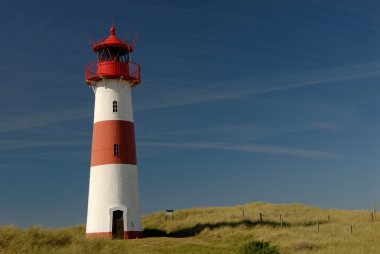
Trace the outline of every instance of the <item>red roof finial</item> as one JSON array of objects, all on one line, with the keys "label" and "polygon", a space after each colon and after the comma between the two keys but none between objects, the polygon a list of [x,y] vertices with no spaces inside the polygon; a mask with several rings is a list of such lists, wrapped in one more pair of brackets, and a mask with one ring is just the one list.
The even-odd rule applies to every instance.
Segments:
[{"label": "red roof finial", "polygon": [[129,52],[132,52],[133,50],[134,45],[132,44],[127,44],[127,41],[120,40],[116,35],[116,29],[114,24],[112,21],[112,25],[110,29],[110,35],[106,38],[101,41],[97,42],[92,45],[93,49],[95,52],[102,48],[107,47],[116,47],[121,48]]},{"label": "red roof finial", "polygon": [[112,25],[110,29],[110,31],[111,35],[115,35],[115,31],[116,31],[114,24],[113,17],[112,19]]}]

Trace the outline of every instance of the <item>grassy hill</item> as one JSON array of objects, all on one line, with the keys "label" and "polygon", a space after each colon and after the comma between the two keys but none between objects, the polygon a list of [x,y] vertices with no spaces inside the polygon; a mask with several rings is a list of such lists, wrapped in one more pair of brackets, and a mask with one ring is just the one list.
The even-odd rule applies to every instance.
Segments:
[{"label": "grassy hill", "polygon": [[[126,241],[98,239],[86,239],[84,236],[85,226],[76,226],[67,228],[45,229],[38,227],[33,227],[26,229],[18,229],[12,226],[5,226],[0,228],[0,254],[13,253],[21,254],[26,253],[36,254],[51,253],[67,254],[86,253],[199,253],[238,253],[240,249],[248,240],[260,240],[269,241],[271,245],[276,245],[281,253],[345,253],[380,253],[380,222],[373,222],[370,211],[324,210],[299,204],[281,205],[262,203],[251,203],[245,205],[230,207],[197,208],[181,210],[174,213],[174,220],[165,220],[164,212],[158,212],[145,216],[142,221],[146,238]],[[282,219],[281,227],[280,214]]]}]

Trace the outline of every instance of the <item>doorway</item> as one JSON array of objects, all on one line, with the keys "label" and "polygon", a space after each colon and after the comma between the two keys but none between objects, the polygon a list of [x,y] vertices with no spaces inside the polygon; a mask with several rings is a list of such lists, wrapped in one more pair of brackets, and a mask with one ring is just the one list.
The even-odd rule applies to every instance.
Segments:
[{"label": "doorway", "polygon": [[112,238],[115,239],[124,239],[124,226],[123,215],[123,211],[119,210],[115,210],[117,211],[113,211],[112,228]]}]

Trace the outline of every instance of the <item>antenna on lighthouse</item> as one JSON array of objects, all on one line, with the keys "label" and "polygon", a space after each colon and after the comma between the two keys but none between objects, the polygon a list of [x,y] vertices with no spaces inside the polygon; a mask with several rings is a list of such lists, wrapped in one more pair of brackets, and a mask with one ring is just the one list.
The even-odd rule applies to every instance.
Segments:
[{"label": "antenna on lighthouse", "polygon": [[135,33],[133,39],[131,43],[132,48],[134,48],[136,44],[138,41],[138,35],[139,34]]},{"label": "antenna on lighthouse", "polygon": [[130,33],[130,29],[128,29],[125,39],[126,43],[128,40],[128,38]]}]

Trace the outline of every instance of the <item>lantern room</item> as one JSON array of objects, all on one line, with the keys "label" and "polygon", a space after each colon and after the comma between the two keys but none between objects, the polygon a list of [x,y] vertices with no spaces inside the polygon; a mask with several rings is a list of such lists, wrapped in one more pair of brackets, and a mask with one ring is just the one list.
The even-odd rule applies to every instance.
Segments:
[{"label": "lantern room", "polygon": [[131,53],[135,45],[129,44],[124,40],[120,40],[116,35],[116,30],[114,25],[112,25],[109,36],[105,39],[98,42],[94,42],[92,45],[93,50],[96,54],[98,60],[88,63],[86,66],[85,73],[86,83],[90,86],[92,86],[94,81],[98,81],[104,79],[122,79],[128,81],[133,86],[137,85],[141,82],[140,67],[138,64],[131,62]]}]

